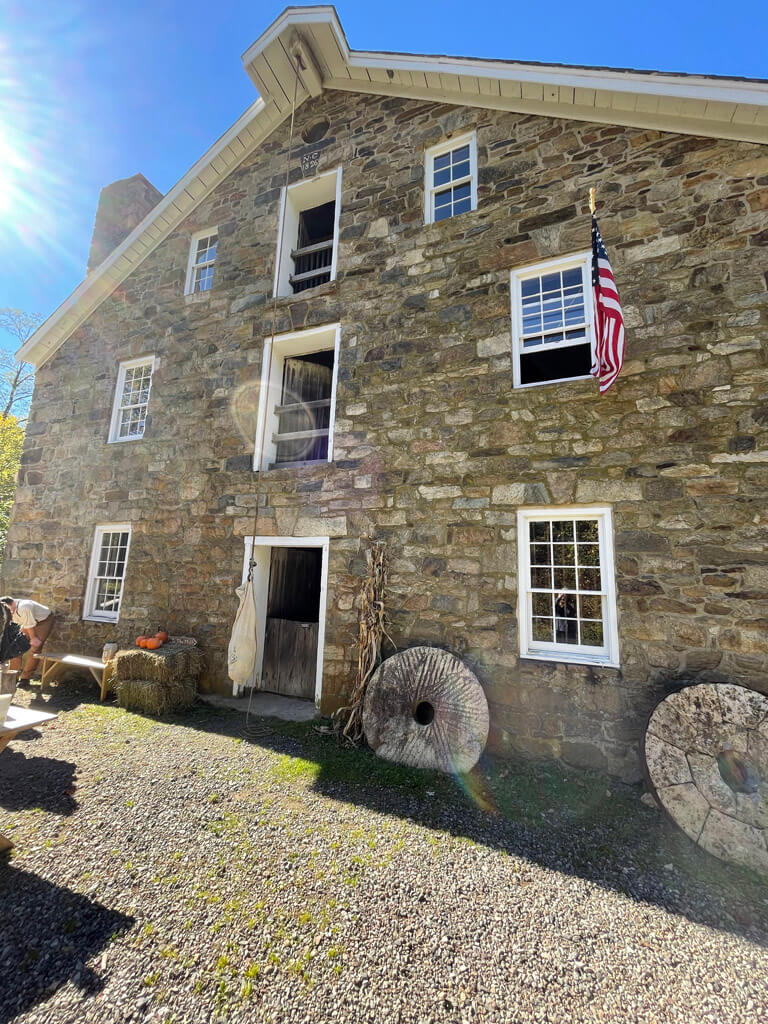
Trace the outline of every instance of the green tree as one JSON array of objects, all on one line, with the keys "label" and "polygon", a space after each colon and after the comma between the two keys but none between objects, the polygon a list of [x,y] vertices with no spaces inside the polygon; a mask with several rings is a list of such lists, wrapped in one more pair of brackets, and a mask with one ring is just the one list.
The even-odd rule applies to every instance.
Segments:
[{"label": "green tree", "polygon": [[9,520],[15,492],[16,481],[24,440],[24,433],[15,416],[0,416],[0,564],[4,556]]}]

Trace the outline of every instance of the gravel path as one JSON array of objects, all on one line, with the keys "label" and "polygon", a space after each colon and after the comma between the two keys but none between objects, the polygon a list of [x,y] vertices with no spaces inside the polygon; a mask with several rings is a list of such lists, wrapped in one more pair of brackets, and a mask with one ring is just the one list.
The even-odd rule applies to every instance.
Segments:
[{"label": "gravel path", "polygon": [[[304,740],[265,726],[260,735],[243,738],[241,718],[202,706],[170,725],[91,703],[91,691],[66,683],[50,699],[63,712],[56,726],[12,743],[0,757],[0,830],[11,833],[17,845],[10,862],[0,866],[0,1021],[70,1022],[348,1022],[377,1024],[431,1022],[655,1022],[738,1024],[768,1020],[768,888],[717,863],[679,837],[630,790],[582,775],[567,784],[586,801],[573,812],[536,804],[545,788],[535,770],[509,771],[507,783],[534,794],[517,820],[484,812],[442,780],[422,776],[408,788],[368,754],[339,752],[331,739],[307,733]],[[346,758],[353,781],[342,778]]]}]

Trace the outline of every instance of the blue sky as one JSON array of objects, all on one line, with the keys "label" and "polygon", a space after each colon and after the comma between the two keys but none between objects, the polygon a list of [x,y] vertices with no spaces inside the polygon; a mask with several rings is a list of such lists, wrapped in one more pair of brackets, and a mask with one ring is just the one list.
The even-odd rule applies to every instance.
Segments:
[{"label": "blue sky", "polygon": [[[240,55],[283,9],[284,4],[239,0],[39,0],[0,0],[0,304],[48,316],[83,279],[99,188],[111,181],[140,172],[165,193],[255,98],[256,94],[240,63]],[[522,3],[389,0],[383,6],[358,0],[336,5],[352,49],[393,50],[736,75],[768,79],[768,3],[744,0],[725,9],[721,4],[680,0],[578,4],[572,2]]]}]

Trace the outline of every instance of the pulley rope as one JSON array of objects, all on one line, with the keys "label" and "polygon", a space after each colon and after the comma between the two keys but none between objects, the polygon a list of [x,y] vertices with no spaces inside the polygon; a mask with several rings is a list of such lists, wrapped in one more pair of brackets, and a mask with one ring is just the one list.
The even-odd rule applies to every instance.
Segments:
[{"label": "pulley rope", "polygon": [[[263,404],[263,422],[257,422],[256,438],[261,440],[258,460],[255,493],[255,504],[247,582],[252,583],[253,571],[256,565],[254,550],[258,520],[261,484],[264,459],[265,438],[274,343],[276,334],[276,319],[278,296],[278,284],[284,243],[285,221],[288,199],[287,191],[289,186],[299,74],[300,55],[294,54],[294,89],[291,110],[289,137],[286,159],[284,188],[281,206],[280,225],[274,279],[271,332],[268,352],[264,351],[263,358],[267,358],[267,370],[265,394]],[[244,731],[247,736],[263,735],[271,731],[263,725],[255,725],[250,722],[252,700],[256,685],[251,685]]]}]

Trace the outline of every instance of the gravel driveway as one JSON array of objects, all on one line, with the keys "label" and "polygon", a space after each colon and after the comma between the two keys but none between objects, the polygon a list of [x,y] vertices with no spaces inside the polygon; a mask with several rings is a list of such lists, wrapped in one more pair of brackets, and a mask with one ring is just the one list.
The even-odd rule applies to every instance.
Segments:
[{"label": "gravel driveway", "polygon": [[412,1022],[663,1022],[735,1024],[768,1020],[768,888],[700,853],[639,800],[639,791],[601,778],[502,762],[485,764],[471,799],[451,781],[386,765],[365,752],[346,751],[308,726],[267,723],[256,735],[244,736],[242,717],[201,705],[174,721],[156,721],[92,702],[92,689],[68,681],[49,698],[61,715],[55,726],[15,741],[0,756],[0,828],[17,842],[11,861],[0,866],[0,1020],[24,1022],[341,1022],[388,1024]]}]

